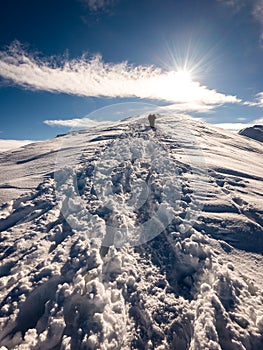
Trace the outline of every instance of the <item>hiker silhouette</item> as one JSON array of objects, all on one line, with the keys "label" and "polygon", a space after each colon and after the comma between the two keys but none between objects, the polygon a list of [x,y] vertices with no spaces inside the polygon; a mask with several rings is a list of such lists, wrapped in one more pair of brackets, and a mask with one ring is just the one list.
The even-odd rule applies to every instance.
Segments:
[{"label": "hiker silhouette", "polygon": [[156,116],[153,114],[149,114],[148,118],[150,126],[150,128],[155,129],[155,124]]}]

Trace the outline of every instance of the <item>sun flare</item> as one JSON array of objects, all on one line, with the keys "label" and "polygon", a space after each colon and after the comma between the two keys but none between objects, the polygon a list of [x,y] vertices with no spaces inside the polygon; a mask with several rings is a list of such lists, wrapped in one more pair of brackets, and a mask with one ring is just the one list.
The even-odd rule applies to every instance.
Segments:
[{"label": "sun flare", "polygon": [[191,76],[191,72],[187,70],[178,70],[176,71],[169,71],[166,75],[157,78],[156,85],[156,89],[160,95],[164,96],[167,99],[173,101],[179,101],[183,102],[190,101],[194,99],[195,82],[193,81]]},{"label": "sun flare", "polygon": [[176,79],[182,83],[188,83],[192,81],[191,72],[187,70],[179,70],[175,72]]}]

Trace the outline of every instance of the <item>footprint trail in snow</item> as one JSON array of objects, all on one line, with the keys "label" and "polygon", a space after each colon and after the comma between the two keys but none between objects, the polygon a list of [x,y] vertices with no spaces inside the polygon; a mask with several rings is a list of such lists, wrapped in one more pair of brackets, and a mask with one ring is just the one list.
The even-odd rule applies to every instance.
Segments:
[{"label": "footprint trail in snow", "polygon": [[56,160],[56,171],[46,176],[36,189],[2,205],[0,225],[1,236],[0,257],[0,349],[177,349],[181,350],[226,349],[234,350],[259,349],[263,346],[262,246],[262,179],[256,166],[247,174],[239,165],[238,160],[258,163],[259,170],[263,146],[254,141],[245,141],[242,150],[238,149],[242,137],[238,135],[231,136],[198,121],[183,119],[189,131],[183,132],[182,119],[160,117],[161,129],[154,132],[142,126],[126,123],[96,131],[100,136],[88,137],[82,132],[71,135],[80,142],[75,156],[64,150],[72,150],[71,136],[66,137]]}]

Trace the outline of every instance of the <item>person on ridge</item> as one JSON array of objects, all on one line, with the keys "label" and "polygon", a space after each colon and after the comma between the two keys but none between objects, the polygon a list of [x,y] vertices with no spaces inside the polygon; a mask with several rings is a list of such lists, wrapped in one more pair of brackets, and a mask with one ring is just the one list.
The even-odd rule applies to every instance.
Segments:
[{"label": "person on ridge", "polygon": [[156,116],[153,114],[149,114],[148,118],[150,126],[150,128],[155,130],[155,124]]}]

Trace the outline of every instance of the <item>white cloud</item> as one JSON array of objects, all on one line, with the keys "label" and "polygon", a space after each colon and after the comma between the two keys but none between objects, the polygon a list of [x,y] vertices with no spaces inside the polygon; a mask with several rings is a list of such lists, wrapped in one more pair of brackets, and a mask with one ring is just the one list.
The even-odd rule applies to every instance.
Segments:
[{"label": "white cloud", "polygon": [[226,103],[239,103],[242,101],[235,96],[220,93],[186,77],[179,72],[173,71],[164,71],[159,68],[152,66],[133,66],[125,62],[117,64],[105,63],[100,56],[97,56],[89,58],[85,55],[77,59],[69,60],[63,60],[53,57],[48,59],[40,58],[25,51],[17,41],[11,45],[7,51],[0,51],[0,76],[7,81],[26,89],[47,91],[55,93],[63,93],[81,96],[91,96],[116,98],[136,97],[142,99],[162,100],[174,103],[185,103],[193,110],[199,106],[210,108]]},{"label": "white cloud", "polygon": [[[67,120],[59,119],[61,120],[45,120],[44,123],[50,126],[59,126],[71,128],[87,128],[91,127],[98,126],[105,123],[113,123],[113,121],[96,121],[85,117],[83,118],[75,118]],[[217,123],[213,125],[223,128],[236,133],[242,129],[255,125],[263,125],[263,118],[259,118],[251,121],[247,123],[237,122],[239,123]],[[173,104],[171,105],[153,108],[148,110],[148,113],[178,112],[187,111],[187,107],[189,111],[191,107],[185,106],[183,103],[180,109],[180,105]],[[241,122],[247,118],[238,118]],[[200,119],[205,121],[205,118],[194,118],[196,119]],[[204,112],[208,112],[204,106]],[[201,110],[202,106],[197,106]],[[132,116],[133,114],[129,115]],[[1,142],[0,147],[1,149]]]},{"label": "white cloud", "polygon": [[214,124],[217,126],[228,130],[236,133],[245,128],[250,127],[254,125],[263,125],[263,118],[261,118],[259,119],[253,120],[248,123],[222,123]]},{"label": "white cloud", "polygon": [[159,106],[151,104],[147,104],[131,102],[126,103],[119,103],[102,108],[91,113],[96,120],[86,117],[80,118],[52,120],[45,120],[44,123],[50,126],[59,126],[73,128],[87,128],[97,126],[103,123],[118,121],[128,117],[145,114],[152,113],[156,113],[163,114],[161,113],[182,112],[196,112],[209,113],[214,107],[214,106],[197,103],[183,103],[171,104],[163,106]]},{"label": "white cloud", "polygon": [[73,118],[75,119],[65,120],[61,120],[63,119],[57,120],[45,120],[44,123],[50,126],[61,126],[73,128],[85,127],[83,128],[93,127],[101,124],[103,122],[98,122],[94,120],[92,120],[88,118]]},{"label": "white cloud", "polygon": [[9,150],[18,148],[37,141],[27,140],[10,140],[0,139],[0,152],[3,152]]},{"label": "white cloud", "polygon": [[191,112],[208,113],[212,111],[215,107],[215,105],[209,104],[207,104],[201,101],[194,101],[192,102],[187,102],[171,104],[166,106],[162,106],[158,108],[157,112],[169,111],[174,112]]},{"label": "white cloud", "polygon": [[119,121],[128,117],[152,113],[159,113],[157,114],[176,112],[185,112],[198,111],[204,113],[209,113],[213,107],[206,105],[190,103],[184,103],[172,104],[163,106],[159,106],[151,104],[138,103],[132,102],[128,102],[124,103],[119,103],[102,108],[91,113],[89,115],[98,120],[91,119],[87,117],[80,118],[52,120],[45,120],[44,123],[50,126],[59,126],[73,128],[87,128],[97,126],[103,123],[112,123],[115,121]]},{"label": "white cloud", "polygon": [[263,0],[256,0],[252,11],[253,16],[259,21],[262,26],[263,24]]},{"label": "white cloud", "polygon": [[84,4],[92,11],[104,10],[116,2],[116,0],[82,0],[80,1]]},{"label": "white cloud", "polygon": [[261,39],[263,42],[263,0],[216,0],[219,2],[231,7],[237,12],[244,8],[248,9],[248,10],[254,18],[261,26]]},{"label": "white cloud", "polygon": [[244,102],[244,105],[252,106],[263,107],[263,92],[260,92],[256,94],[255,101],[251,102],[248,101]]},{"label": "white cloud", "polygon": [[[242,8],[247,4],[248,0],[217,0],[217,1],[222,3],[228,6],[230,6],[236,10],[234,11],[238,11]],[[251,0],[249,1],[253,1],[255,0]]]},{"label": "white cloud", "polygon": [[221,128],[226,129],[228,130],[236,133],[240,131],[240,130],[253,125],[255,124],[236,123],[217,123],[219,124],[214,124],[217,126]]},{"label": "white cloud", "polygon": [[261,107],[263,107],[263,92],[261,92],[256,95],[257,101],[257,105]]},{"label": "white cloud", "polygon": [[253,123],[253,125],[263,125],[263,117],[252,121]]}]

